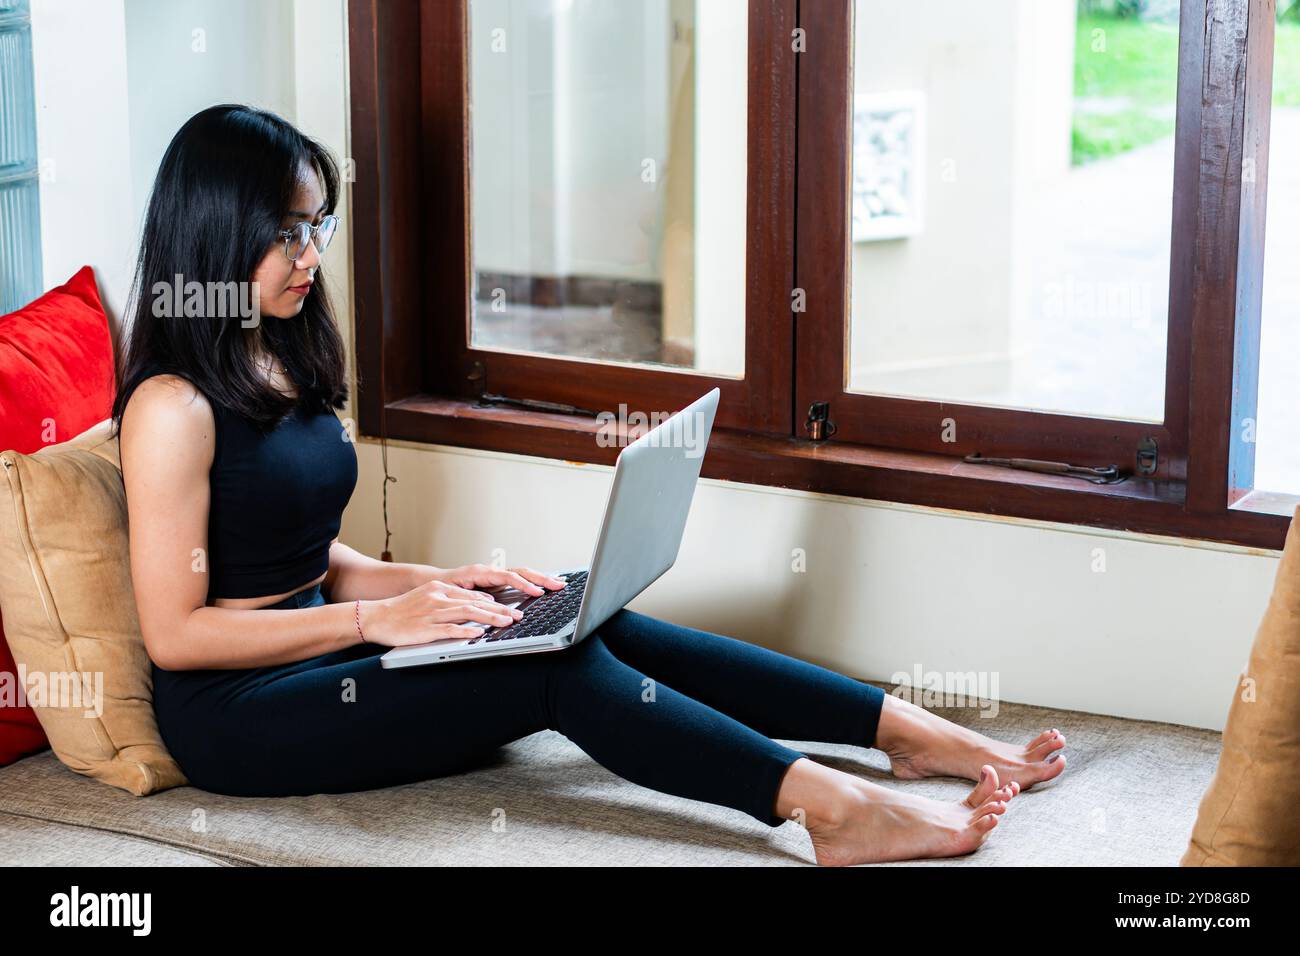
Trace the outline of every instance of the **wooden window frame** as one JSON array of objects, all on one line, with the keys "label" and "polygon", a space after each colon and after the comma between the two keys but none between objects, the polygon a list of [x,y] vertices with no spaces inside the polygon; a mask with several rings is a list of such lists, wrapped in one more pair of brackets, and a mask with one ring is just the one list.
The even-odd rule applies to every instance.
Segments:
[{"label": "wooden window frame", "polygon": [[[752,5],[749,20],[750,66],[748,79],[749,139],[747,178],[745,377],[712,376],[698,371],[602,362],[469,346],[470,248],[468,237],[469,168],[467,8],[463,2],[408,0],[390,3],[353,1],[350,12],[356,248],[379,248],[380,258],[357,257],[358,358],[376,305],[385,315],[395,351],[404,355],[382,374],[398,388],[385,394],[411,401],[389,413],[389,435],[406,435],[408,414],[418,412],[418,394],[472,400],[485,391],[581,407],[605,407],[609,395],[639,411],[676,411],[716,385],[722,393],[715,425],[773,435],[789,435],[792,418],[791,339],[789,301],[793,263],[794,58],[766,58],[776,69],[762,69],[765,58],[751,51],[786,42],[795,25],[796,0],[763,0]],[[374,404],[363,404],[362,431],[375,433]],[[377,356],[366,353],[360,367],[378,377]],[[446,224],[442,229],[412,233],[420,222]]]},{"label": "wooden window frame", "polygon": [[[349,0],[357,401],[360,434],[612,465],[619,448],[596,439],[602,423],[589,417],[484,405],[474,397],[484,390],[593,408],[675,410],[717,384],[724,393],[703,476],[862,498],[1278,549],[1289,524],[1290,499],[1251,494],[1254,447],[1232,423],[1255,415],[1274,11],[1268,0],[1182,0],[1164,423],[1155,425],[845,393],[841,387],[848,297],[846,196],[851,0],[751,0],[745,379],[470,348],[467,342],[469,307],[467,48],[465,5],[438,0]],[[1131,467],[1139,438],[1158,441],[1157,475],[1110,485],[962,463],[967,452]],[[829,401],[840,432],[828,442],[803,438],[803,415],[813,401]],[[941,442],[940,421],[958,419],[958,442]],[[789,307],[795,286],[806,292],[807,311],[796,316]],[[808,52],[792,51],[791,30],[803,28]],[[1254,176],[1243,176],[1244,159],[1254,158]]]}]

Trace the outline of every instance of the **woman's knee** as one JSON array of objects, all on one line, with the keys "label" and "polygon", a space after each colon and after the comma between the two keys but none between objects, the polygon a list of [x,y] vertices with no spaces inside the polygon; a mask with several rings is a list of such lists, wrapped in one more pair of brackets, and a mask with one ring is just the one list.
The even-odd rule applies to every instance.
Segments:
[{"label": "woman's knee", "polygon": [[627,666],[610,650],[601,634],[594,631],[582,641],[564,650],[546,655],[553,658],[552,666],[547,676],[547,685],[553,687],[569,680],[576,680],[588,686],[603,686],[607,684],[614,671]]},{"label": "woman's knee", "polygon": [[593,632],[593,636],[598,635],[613,643],[643,631],[647,624],[655,620],[649,616],[626,608],[622,608],[612,615]]},{"label": "woman's knee", "polygon": [[612,655],[605,643],[603,635],[599,630],[590,634],[583,640],[563,650],[554,652],[550,655],[558,666],[569,668],[592,665]]}]

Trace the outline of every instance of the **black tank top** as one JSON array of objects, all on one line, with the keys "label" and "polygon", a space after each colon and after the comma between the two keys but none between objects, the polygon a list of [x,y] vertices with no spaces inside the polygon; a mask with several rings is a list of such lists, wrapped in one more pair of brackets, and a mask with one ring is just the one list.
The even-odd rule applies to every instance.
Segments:
[{"label": "black tank top", "polygon": [[215,451],[210,473],[210,499],[208,529],[209,599],[260,597],[294,591],[328,571],[329,546],[340,530],[342,514],[355,488],[358,475],[356,452],[346,430],[334,411],[310,412],[299,406],[265,436],[243,416],[211,402],[216,426]]}]

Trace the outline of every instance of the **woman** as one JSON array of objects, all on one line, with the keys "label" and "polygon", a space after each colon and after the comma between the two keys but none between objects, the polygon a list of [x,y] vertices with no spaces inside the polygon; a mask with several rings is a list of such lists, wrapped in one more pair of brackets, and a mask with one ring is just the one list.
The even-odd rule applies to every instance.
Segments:
[{"label": "woman", "polygon": [[[356,452],[335,412],[346,400],[344,349],[324,293],[319,255],[332,234],[340,178],[327,151],[275,115],[234,105],[202,110],[181,128],[163,157],[149,204],[139,259],[127,356],[114,409],[129,510],[132,572],[143,637],[153,664],[155,709],[164,743],[195,786],[219,793],[265,796],[366,790],[468,770],[503,744],[548,728],[561,732],[608,769],[645,787],[738,809],[773,827],[793,817],[807,827],[818,863],[841,864],[963,854],[979,847],[1019,790],[1060,773],[1062,736],[1049,730],[1022,748],[998,743],[845,676],[747,643],[620,610],[585,641],[565,651],[388,670],[378,660],[388,648],[472,635],[521,616],[492,596],[509,586],[536,596],[565,583],[526,566],[502,570],[478,564],[449,568],[377,561],[337,541],[340,518],[356,483]],[[771,737],[855,744],[885,751],[898,778],[950,774],[978,781],[965,801],[946,803],[906,795],[815,762]],[[211,290],[235,284],[258,317],[214,308]]]}]

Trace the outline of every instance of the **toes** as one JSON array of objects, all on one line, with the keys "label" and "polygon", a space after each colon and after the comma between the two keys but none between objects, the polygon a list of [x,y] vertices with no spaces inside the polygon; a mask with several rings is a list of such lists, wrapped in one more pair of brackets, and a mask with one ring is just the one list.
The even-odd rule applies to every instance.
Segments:
[{"label": "toes", "polygon": [[1067,758],[1062,752],[1056,752],[1047,757],[1046,760],[1032,764],[1027,770],[1033,777],[1020,789],[1026,789],[1059,776],[1065,769]]},{"label": "toes", "polygon": [[968,825],[968,831],[971,835],[968,852],[972,852],[983,845],[988,835],[998,824],[998,816],[992,813],[987,813],[980,816],[974,817]]},{"label": "toes", "polygon": [[976,807],[988,801],[999,788],[999,783],[996,769],[991,764],[986,764],[981,769],[979,781],[968,796],[963,802],[968,806]]},{"label": "toes", "polygon": [[1052,736],[1042,742],[1030,747],[1026,752],[1027,760],[1041,760],[1054,751],[1059,750],[1065,746],[1065,739],[1063,735],[1053,732]]},{"label": "toes", "polygon": [[1061,774],[1065,770],[1067,759],[1063,753],[1057,752],[1048,757],[1043,766],[1043,775],[1040,780],[1050,780]]},{"label": "toes", "polygon": [[1057,732],[1054,730],[1045,730],[1026,745],[1026,750],[1031,749],[1053,737]]},{"label": "toes", "polygon": [[1013,782],[1005,785],[998,789],[993,795],[991,799],[1008,802],[1015,796],[1018,791],[1018,785]]},{"label": "toes", "polygon": [[1000,815],[1006,812],[1006,803],[1001,801],[992,801],[984,804],[974,811],[970,818],[972,822],[987,814],[991,814]]}]

